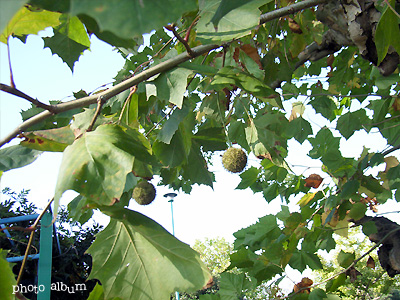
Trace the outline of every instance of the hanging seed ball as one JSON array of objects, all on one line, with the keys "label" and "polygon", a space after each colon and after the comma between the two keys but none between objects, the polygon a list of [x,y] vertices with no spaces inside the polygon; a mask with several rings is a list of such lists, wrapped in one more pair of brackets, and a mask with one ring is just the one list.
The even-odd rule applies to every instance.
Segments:
[{"label": "hanging seed ball", "polygon": [[247,156],[245,152],[241,149],[232,147],[228,149],[227,149],[223,155],[222,157],[222,161],[224,168],[228,171],[233,173],[237,173],[242,172],[245,167],[247,163]]},{"label": "hanging seed ball", "polygon": [[146,181],[140,181],[133,190],[133,192],[132,196],[138,204],[143,205],[147,205],[151,203],[155,198],[156,194],[156,190],[154,186],[150,182]]}]

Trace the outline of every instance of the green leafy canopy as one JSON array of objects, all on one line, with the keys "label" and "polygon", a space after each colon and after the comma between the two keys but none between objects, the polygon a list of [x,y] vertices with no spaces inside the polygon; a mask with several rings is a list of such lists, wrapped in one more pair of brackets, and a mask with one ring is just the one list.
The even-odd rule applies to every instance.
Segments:
[{"label": "green leafy canopy", "polygon": [[[30,79],[24,74],[14,74],[10,63],[11,81],[1,83],[0,90],[31,102],[32,108],[21,112],[23,123],[0,142],[0,175],[7,176],[8,171],[31,164],[43,151],[62,152],[62,160],[54,193],[55,215],[64,192],[72,190],[79,194],[70,204],[71,216],[86,222],[96,208],[111,217],[110,224],[97,237],[89,252],[93,258],[92,278],[98,278],[102,285],[95,288],[91,297],[109,299],[168,299],[171,293],[199,290],[211,284],[209,273],[195,251],[169,234],[158,223],[128,208],[135,185],[146,180],[174,190],[189,193],[195,184],[213,187],[218,169],[215,158],[221,159],[224,150],[232,147],[243,148],[248,155],[248,166],[237,176],[240,180],[237,189],[249,189],[261,194],[268,203],[281,201],[281,210],[275,214],[269,212],[256,223],[234,233],[235,241],[229,269],[221,275],[218,294],[202,295],[200,299],[238,299],[270,279],[287,276],[284,269],[288,266],[299,271],[320,269],[324,266],[317,252],[337,248],[333,235],[347,236],[350,222],[362,225],[365,233],[373,240],[379,232],[374,220],[362,223],[366,214],[376,214],[377,208],[389,200],[400,202],[399,181],[400,167],[394,151],[400,148],[399,45],[399,14],[397,1],[345,1],[305,0],[301,1],[239,0],[128,0],[12,1],[0,0],[0,42],[6,45],[13,59],[19,55],[9,44],[15,37],[25,42],[28,35],[39,35],[47,47],[74,71],[75,64],[96,38],[112,47],[125,62],[112,84],[99,87],[96,92],[72,91],[74,98],[51,101],[31,97],[15,87],[14,77]],[[334,288],[343,284],[358,257],[351,250],[339,252],[336,264],[343,269],[329,284],[311,288],[310,293],[293,293],[289,297],[305,299],[335,299]],[[396,251],[388,253],[391,259],[381,272],[399,274]],[[348,151],[348,144],[355,140],[361,150]],[[8,142],[22,138],[19,145],[5,146]],[[236,267],[243,273],[230,273]],[[373,142],[377,136],[383,143]]]}]

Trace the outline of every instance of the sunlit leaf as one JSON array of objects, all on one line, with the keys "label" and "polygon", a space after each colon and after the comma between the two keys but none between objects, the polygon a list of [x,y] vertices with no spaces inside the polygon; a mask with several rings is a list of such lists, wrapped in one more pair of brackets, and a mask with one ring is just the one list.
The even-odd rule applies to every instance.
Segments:
[{"label": "sunlit leaf", "polygon": [[209,280],[211,276],[206,266],[201,262],[199,254],[190,248],[190,246],[178,240],[157,223],[151,219],[137,212],[126,209],[114,209],[110,208],[104,211],[112,217],[107,228],[98,234],[95,241],[88,250],[93,259],[93,267],[89,278],[99,278],[103,286],[105,298],[118,297],[125,299],[166,299],[176,290],[192,292],[203,288]]},{"label": "sunlit leaf", "polygon": [[[59,19],[61,15],[60,13],[41,10],[37,11],[31,10],[26,7],[22,7],[13,17],[9,22],[5,28],[0,36],[0,42],[7,43],[8,37],[13,36],[19,36],[31,34],[36,34],[40,31],[48,27],[56,27],[60,23]],[[2,0],[1,4],[6,1]],[[2,8],[3,11],[3,5]]]}]

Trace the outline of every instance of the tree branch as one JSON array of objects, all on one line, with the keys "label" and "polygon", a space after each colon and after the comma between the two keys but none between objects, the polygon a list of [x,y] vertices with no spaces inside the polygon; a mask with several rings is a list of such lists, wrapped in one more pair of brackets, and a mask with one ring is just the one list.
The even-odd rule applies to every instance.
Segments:
[{"label": "tree branch", "polygon": [[293,14],[304,9],[316,6],[317,5],[329,2],[329,0],[305,0],[300,2],[292,4],[287,6],[264,14],[260,16],[260,24],[263,24],[275,19],[288,15]]},{"label": "tree branch", "polygon": [[[71,110],[77,108],[85,107],[91,104],[96,103],[99,96],[103,97],[104,101],[106,101],[133,86],[150,78],[155,75],[172,69],[176,67],[180,64],[193,58],[187,53],[182,53],[173,58],[160,63],[122,82],[99,94],[89,96],[59,104],[53,106],[54,113],[59,113]],[[30,118],[22,123],[4,138],[0,142],[0,147],[7,143],[17,136],[19,133],[24,131],[30,127],[41,122],[53,115],[47,110]],[[219,45],[212,44],[210,45],[203,45],[193,48],[192,51],[195,58],[221,46]]]},{"label": "tree branch", "polygon": [[42,108],[51,112],[51,113],[55,113],[53,106],[54,105],[48,105],[41,102],[36,99],[33,98],[19,90],[14,87],[3,84],[0,83],[0,90],[13,95],[27,100],[36,106]]}]

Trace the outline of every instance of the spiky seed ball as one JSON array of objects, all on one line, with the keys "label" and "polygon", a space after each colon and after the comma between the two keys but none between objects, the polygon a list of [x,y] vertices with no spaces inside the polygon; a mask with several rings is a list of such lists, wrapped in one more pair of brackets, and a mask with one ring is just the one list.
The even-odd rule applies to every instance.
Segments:
[{"label": "spiky seed ball", "polygon": [[242,172],[245,167],[247,163],[247,156],[245,152],[241,149],[232,147],[228,149],[227,149],[223,155],[222,158],[222,162],[225,169],[233,173],[237,173]]},{"label": "spiky seed ball", "polygon": [[132,196],[138,204],[143,205],[147,205],[151,203],[155,198],[156,192],[155,187],[150,182],[146,181],[140,181],[133,190],[133,192]]}]

